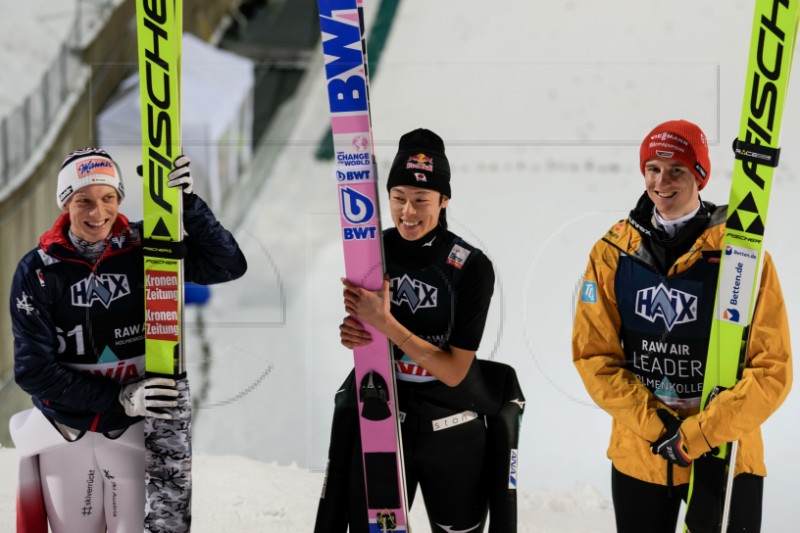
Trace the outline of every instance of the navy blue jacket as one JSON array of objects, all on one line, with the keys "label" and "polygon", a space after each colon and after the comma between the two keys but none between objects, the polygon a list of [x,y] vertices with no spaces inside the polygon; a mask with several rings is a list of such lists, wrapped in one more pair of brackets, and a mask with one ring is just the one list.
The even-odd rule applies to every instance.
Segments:
[{"label": "navy blue jacket", "polygon": [[[66,213],[60,216],[51,229],[41,236],[39,246],[21,259],[13,279],[10,304],[15,354],[15,378],[20,387],[32,396],[33,403],[51,419],[76,429],[103,432],[124,428],[139,420],[126,415],[118,400],[121,383],[144,377],[144,273],[140,223],[130,223],[121,213],[115,222],[108,246],[94,265],[85,260],[73,247],[68,237],[69,217]],[[185,195],[183,219],[188,253],[184,262],[185,280],[201,284],[221,283],[241,277],[247,269],[246,260],[234,238],[216,219],[204,201],[195,195]]]}]

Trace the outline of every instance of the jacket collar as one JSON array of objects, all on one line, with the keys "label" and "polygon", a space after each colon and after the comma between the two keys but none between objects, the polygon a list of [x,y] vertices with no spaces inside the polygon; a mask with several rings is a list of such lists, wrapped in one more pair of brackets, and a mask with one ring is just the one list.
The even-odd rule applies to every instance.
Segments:
[{"label": "jacket collar", "polygon": [[[672,239],[652,224],[653,204],[645,192],[627,218],[619,222],[606,233],[604,240],[624,253],[634,257],[658,270],[668,268],[683,254],[704,251],[719,251],[721,246],[727,210],[727,206],[717,206],[710,202],[701,201],[701,205],[697,215]],[[661,265],[667,257],[671,258],[666,265]]]},{"label": "jacket collar", "polygon": [[636,205],[631,211],[628,217],[629,224],[646,239],[650,240],[660,246],[671,248],[683,246],[687,238],[692,239],[698,235],[704,234],[707,229],[724,224],[726,218],[727,206],[717,206],[710,202],[700,200],[700,207],[695,215],[678,233],[675,237],[670,237],[653,223],[654,205],[645,191],[641,196]]},{"label": "jacket collar", "polygon": [[[64,258],[83,259],[77,252],[67,235],[70,226],[69,213],[62,213],[56,220],[51,228],[42,235],[39,240],[39,246],[46,254]],[[115,221],[108,239],[109,244],[98,262],[107,257],[129,250],[140,239],[132,233],[130,224],[127,218],[120,213]]]}]

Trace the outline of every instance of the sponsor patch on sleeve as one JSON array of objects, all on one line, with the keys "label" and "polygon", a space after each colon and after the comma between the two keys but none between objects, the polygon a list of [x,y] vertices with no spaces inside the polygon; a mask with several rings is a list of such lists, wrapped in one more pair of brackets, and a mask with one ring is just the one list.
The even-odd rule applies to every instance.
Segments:
[{"label": "sponsor patch on sleeve", "polygon": [[454,245],[449,254],[446,263],[458,269],[462,269],[467,259],[471,252],[457,244]]},{"label": "sponsor patch on sleeve", "polygon": [[584,281],[582,286],[581,293],[581,301],[587,303],[597,303],[597,287],[596,282],[592,281]]},{"label": "sponsor patch on sleeve", "polygon": [[509,470],[508,489],[513,490],[517,490],[518,468],[518,449],[511,449],[510,453]]}]

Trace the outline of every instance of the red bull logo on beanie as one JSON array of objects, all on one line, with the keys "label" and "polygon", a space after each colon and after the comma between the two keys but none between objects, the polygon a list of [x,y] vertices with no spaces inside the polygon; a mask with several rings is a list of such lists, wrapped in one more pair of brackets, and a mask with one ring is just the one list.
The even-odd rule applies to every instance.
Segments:
[{"label": "red bull logo on beanie", "polygon": [[431,172],[433,171],[433,159],[429,157],[422,153],[418,153],[420,154],[413,155],[408,159],[406,165],[406,169],[414,169],[423,170]]}]

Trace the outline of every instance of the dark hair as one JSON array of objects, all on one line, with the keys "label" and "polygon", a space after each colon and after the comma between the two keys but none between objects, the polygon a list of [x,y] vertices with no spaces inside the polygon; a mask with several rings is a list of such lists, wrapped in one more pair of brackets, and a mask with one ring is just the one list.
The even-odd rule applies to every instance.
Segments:
[{"label": "dark hair", "polygon": [[[445,230],[449,229],[448,228],[448,224],[446,218],[446,207],[443,207],[440,212],[438,221],[440,226]],[[440,193],[440,206],[444,201],[445,195]]]}]

